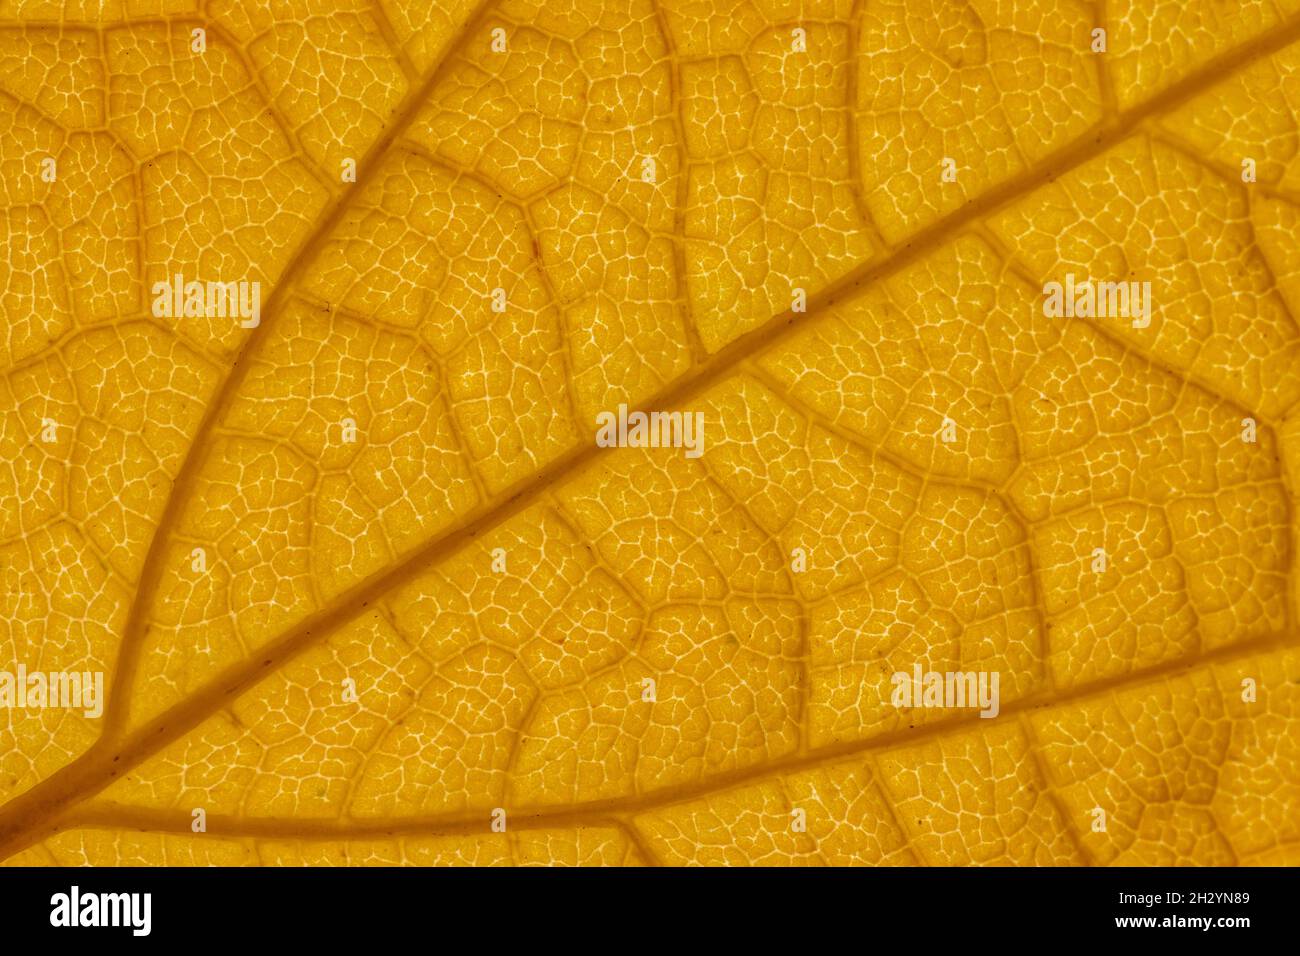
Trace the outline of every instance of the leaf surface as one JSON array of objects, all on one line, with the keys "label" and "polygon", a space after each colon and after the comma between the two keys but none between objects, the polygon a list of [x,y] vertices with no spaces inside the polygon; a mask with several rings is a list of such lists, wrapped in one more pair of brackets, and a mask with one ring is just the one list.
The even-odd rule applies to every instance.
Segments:
[{"label": "leaf surface", "polygon": [[[0,709],[0,855],[13,864],[1295,864],[1300,843],[1300,658],[1295,565],[1300,454],[1300,18],[1294,3],[850,3],[845,0],[383,3],[332,1],[265,10],[235,5],[11,4],[0,7],[0,223],[9,262],[0,292],[0,668],[106,673],[106,710]],[[1067,274],[1152,282],[1154,321],[1044,316],[1043,287]],[[157,317],[151,289],[175,275],[261,282],[261,322],[248,329],[229,316]],[[893,705],[890,678],[914,668],[1000,674],[1000,714]],[[598,447],[595,416],[618,406],[704,415],[705,450]]]}]

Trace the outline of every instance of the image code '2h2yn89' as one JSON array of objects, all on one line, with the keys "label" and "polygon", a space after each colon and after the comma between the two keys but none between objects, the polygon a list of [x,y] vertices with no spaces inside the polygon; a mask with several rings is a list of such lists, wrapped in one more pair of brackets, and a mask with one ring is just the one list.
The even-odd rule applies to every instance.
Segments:
[{"label": "image code '2h2yn89'", "polygon": [[1293,867],[1300,862],[1300,628],[1296,569],[1300,426],[1300,3],[1016,0],[329,0],[267,4],[174,0],[10,0],[0,10],[0,862],[56,870],[65,926],[96,896],[68,867],[791,867]]}]

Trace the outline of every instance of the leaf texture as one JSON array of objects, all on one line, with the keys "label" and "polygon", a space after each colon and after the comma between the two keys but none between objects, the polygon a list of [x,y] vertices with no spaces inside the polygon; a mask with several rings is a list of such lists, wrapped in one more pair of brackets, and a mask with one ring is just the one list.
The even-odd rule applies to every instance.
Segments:
[{"label": "leaf texture", "polygon": [[[1131,865],[1300,863],[1300,531],[1300,3],[911,0],[308,1],[280,5],[0,2],[0,578],[0,669],[105,674],[105,709],[0,708],[0,857],[12,865]],[[1153,319],[1045,316],[1044,289],[1066,275],[1151,282]],[[619,406],[704,416],[704,452],[597,445],[596,417]],[[914,670],[999,674],[1000,713],[895,705],[892,676]],[[158,316],[153,291],[175,277],[261,283],[261,319],[251,327],[228,315]]]}]

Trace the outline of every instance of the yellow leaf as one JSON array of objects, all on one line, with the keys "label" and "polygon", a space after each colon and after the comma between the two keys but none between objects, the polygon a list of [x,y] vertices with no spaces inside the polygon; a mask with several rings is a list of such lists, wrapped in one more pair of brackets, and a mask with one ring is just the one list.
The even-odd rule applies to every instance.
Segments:
[{"label": "yellow leaf", "polygon": [[889,0],[539,0],[221,5],[30,1],[0,12],[0,751],[0,861],[12,865],[1294,865],[1300,852],[1300,495],[1300,8],[1294,3]]}]

